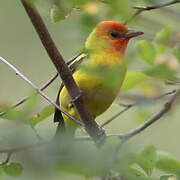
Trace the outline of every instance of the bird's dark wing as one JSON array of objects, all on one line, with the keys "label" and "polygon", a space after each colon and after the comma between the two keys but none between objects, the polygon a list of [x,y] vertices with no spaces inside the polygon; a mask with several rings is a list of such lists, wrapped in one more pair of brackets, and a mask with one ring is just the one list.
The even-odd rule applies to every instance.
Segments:
[{"label": "bird's dark wing", "polygon": [[[79,54],[68,60],[66,63],[69,67],[73,74],[75,72],[77,68],[81,63],[82,61],[86,59],[87,55],[85,54],[81,54],[83,53]],[[62,115],[61,111],[59,111],[56,107],[55,109],[54,118],[54,122],[59,122],[59,126],[58,127],[60,126],[61,128],[65,127],[64,124],[63,116]],[[62,82],[56,99],[56,104],[58,104],[60,106],[59,98],[60,94],[61,91],[64,86],[64,85]]]},{"label": "bird's dark wing", "polygon": [[[62,123],[63,126],[64,122],[61,111],[59,111],[55,106],[54,120],[54,122],[58,122]],[[65,84],[61,83],[60,88],[58,92],[58,94],[56,99],[56,103],[59,107],[60,105],[59,99],[60,93],[61,91],[64,85]]]}]

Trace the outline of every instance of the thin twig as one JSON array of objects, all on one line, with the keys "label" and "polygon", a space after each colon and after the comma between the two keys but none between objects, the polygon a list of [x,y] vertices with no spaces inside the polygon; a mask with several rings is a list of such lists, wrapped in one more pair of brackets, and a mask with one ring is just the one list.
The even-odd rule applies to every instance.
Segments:
[{"label": "thin twig", "polygon": [[136,9],[146,11],[157,9],[165,7],[178,3],[180,3],[180,0],[174,0],[172,1],[171,1],[159,4],[148,6],[135,6],[132,8]]},{"label": "thin twig", "polygon": [[126,105],[126,107],[114,115],[109,119],[100,126],[103,127],[110,123],[111,122],[120,115],[135,105],[136,104],[129,104],[131,105]]},{"label": "thin twig", "polygon": [[180,0],[173,0],[168,2],[167,2],[154,5],[148,6],[133,6],[134,9],[136,9],[136,11],[131,18],[126,21],[125,24],[129,23],[129,22],[137,16],[141,14],[141,13],[145,11],[149,11],[165,7],[170,6],[177,3],[180,3]]},{"label": "thin twig", "polygon": [[[165,114],[171,109],[172,105],[176,99],[179,95],[180,93],[180,89],[179,89],[166,93],[162,94],[164,95],[159,96],[159,98],[168,95],[173,94],[170,98],[164,105],[164,106],[160,111],[156,113],[148,120],[143,124],[134,129],[129,131],[129,132],[121,134],[110,134],[106,136],[109,137],[113,137],[111,136],[119,137],[121,140],[118,144],[115,150],[114,157],[115,160],[119,159],[116,157],[118,157],[117,155],[119,151],[122,147],[127,141],[128,140],[138,134],[143,131],[157,121]],[[90,137],[86,136],[82,136],[80,137],[76,137],[77,140],[90,140]]]},{"label": "thin twig", "polygon": [[[122,100],[122,98],[135,101],[137,102],[134,104],[140,104],[140,102],[151,102],[156,100],[160,100],[165,97],[171,95],[175,93],[177,89],[175,89],[168,92],[166,92],[157,96],[152,97],[148,97],[137,94],[125,94],[121,95],[120,99],[121,98]],[[122,104],[121,105],[122,107]],[[126,105],[125,106],[126,108]]]},{"label": "thin twig", "polygon": [[50,58],[56,69],[61,77],[64,84],[67,89],[72,101],[75,106],[78,113],[83,122],[84,122],[85,128],[87,132],[98,145],[103,144],[103,143],[105,139],[105,133],[103,129],[98,126],[91,114],[88,110],[87,106],[85,102],[83,94],[80,90],[76,84],[74,79],[73,79],[71,70],[69,69],[51,37],[51,36],[46,27],[39,13],[34,6],[29,4],[26,0],[21,0],[22,4],[24,7],[36,31],[40,39]]},{"label": "thin twig", "polygon": [[[116,152],[117,153],[124,143],[131,138],[143,131],[154,123],[158,120],[165,114],[170,110],[172,105],[180,93],[180,89],[178,89],[170,98],[164,105],[164,106],[160,111],[156,113],[148,120],[143,124],[132,130],[126,133],[118,134],[110,134],[106,136],[109,137],[113,137],[111,136],[119,137],[121,140],[117,147]],[[47,142],[42,142],[40,143],[29,145],[22,147],[15,148],[9,149],[0,149],[0,153],[17,152],[27,150],[32,148],[36,148],[37,147],[49,143]],[[74,140],[92,140],[92,138],[88,136],[79,136],[74,138],[76,139]]]},{"label": "thin twig", "polygon": [[[111,122],[123,113],[130,109],[130,108],[136,106],[134,105],[138,105],[138,103],[133,103],[135,104],[128,104],[130,105],[123,104],[119,104],[119,105],[124,107],[124,109],[123,109],[114,115],[109,119],[100,126],[103,127],[110,123]],[[151,99],[150,100],[150,101],[154,100],[158,100],[164,97],[175,93],[176,92],[176,88],[175,90],[173,90],[169,92],[167,92]]]},{"label": "thin twig", "polygon": [[152,99],[154,100],[158,100],[166,96],[172,95],[172,94],[176,93],[177,89],[175,89],[169,92],[167,92],[158,96]]},{"label": "thin twig", "polygon": [[170,98],[164,105],[164,106],[160,111],[156,113],[147,121],[142,125],[139,126],[133,130],[129,131],[129,132],[122,135],[121,134],[121,138],[123,138],[128,139],[141,132],[151,125],[152,124],[156,122],[158,120],[165,114],[170,110],[173,103],[178,96],[180,92],[180,89],[178,89]]},{"label": "thin twig", "polygon": [[[57,78],[58,74],[57,72],[56,74],[51,77],[40,89],[42,91],[45,89]],[[12,104],[12,108],[15,108],[24,103],[29,97],[30,96],[27,96],[20,99],[20,100],[13,105]],[[4,112],[0,112],[0,116],[3,116],[6,112],[5,110]]]},{"label": "thin twig", "polygon": [[25,76],[15,67],[6,60],[4,58],[0,57],[0,60],[7,65],[13,70],[15,71],[16,75],[17,75],[27,82],[30,85],[36,90],[36,92],[46,99],[47,101],[53,105],[59,110],[73,120],[77,123],[82,126],[84,126],[84,124],[80,121],[75,118],[68,113],[66,112],[52,100],[43,92],[34,84]]},{"label": "thin twig", "polygon": [[[136,135],[137,134],[138,134],[150,126],[158,120],[165,114],[170,110],[172,105],[180,93],[180,89],[175,90],[177,91],[174,90],[175,92],[170,98],[164,105],[162,109],[158,112],[156,113],[148,120],[143,124],[139,126],[134,129],[129,131],[130,132],[119,134],[108,134],[107,137],[111,137],[114,136],[118,137],[122,140],[128,141],[127,140],[130,138]],[[88,140],[91,138],[87,136],[82,136],[80,137],[76,137],[76,139],[81,140]],[[168,95],[168,93],[165,94]],[[173,92],[172,90],[171,93]]]},{"label": "thin twig", "polygon": [[[42,86],[40,89],[41,91],[45,90],[49,85],[50,87],[50,83],[51,85],[53,81],[58,77],[58,73],[57,73],[54,75],[43,85]],[[26,97],[21,98],[18,102],[16,102],[13,106],[12,104],[12,108],[15,108],[24,103],[29,97],[28,96]],[[78,55],[74,56],[68,60],[67,60],[66,64],[69,65],[72,61],[73,63],[74,59],[76,59],[80,54],[81,53],[77,54]],[[0,112],[0,116],[3,116],[6,112],[7,111],[3,112]]]},{"label": "thin twig", "polygon": [[6,159],[2,162],[0,162],[0,166],[1,166],[5,165],[9,162],[10,158],[11,157],[13,152],[8,152],[7,155]]},{"label": "thin twig", "polygon": [[51,77],[40,89],[42,91],[48,87],[58,76],[58,73],[57,73]]},{"label": "thin twig", "polygon": [[170,110],[172,105],[180,93],[180,89],[178,89],[170,98],[164,105],[164,106],[160,111],[156,113],[147,121],[143,124],[132,130],[127,133],[125,133],[118,136],[122,139],[121,140],[116,147],[114,155],[114,159],[117,160],[118,158],[118,154],[122,147],[129,139],[133,137],[137,134],[138,134],[150,126],[157,121],[165,114]]},{"label": "thin twig", "polygon": [[[165,104],[163,108],[158,112],[153,115],[150,119],[143,124],[132,130],[127,133],[121,134],[110,134],[106,136],[109,137],[115,136],[120,138],[121,140],[122,141],[118,144],[117,149],[117,154],[119,150],[125,142],[134,136],[138,134],[150,126],[158,120],[166,113],[170,110],[172,105],[180,93],[180,89],[178,89],[170,98]],[[17,152],[24,151],[41,146],[42,145],[48,144],[50,142],[42,142],[40,143],[32,144],[22,147],[13,148],[7,149],[0,149],[0,153],[12,153]],[[93,140],[88,136],[81,136],[79,137],[75,137],[75,140]]]}]

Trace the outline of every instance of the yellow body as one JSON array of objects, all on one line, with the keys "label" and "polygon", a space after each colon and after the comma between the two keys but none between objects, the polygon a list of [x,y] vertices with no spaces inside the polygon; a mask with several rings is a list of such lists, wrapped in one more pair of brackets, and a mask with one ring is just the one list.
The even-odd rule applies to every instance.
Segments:
[{"label": "yellow body", "polygon": [[[82,91],[85,97],[86,102],[89,110],[92,114],[94,118],[103,113],[110,106],[117,95],[119,91],[125,76],[126,70],[126,64],[121,54],[118,53],[116,57],[110,53],[103,52],[98,54],[91,54],[88,59],[83,61],[80,67],[73,75],[74,78],[78,86]],[[60,94],[60,103],[62,108],[76,118],[79,119],[79,117],[74,107],[73,108],[67,90],[64,86]],[[77,124],[67,116],[63,114],[63,116],[67,130],[69,129],[74,130],[77,126]],[[104,74],[116,71],[115,75],[117,80],[110,86],[107,84],[112,82],[106,81],[107,76]],[[101,69],[101,71],[97,71],[97,69]]]}]

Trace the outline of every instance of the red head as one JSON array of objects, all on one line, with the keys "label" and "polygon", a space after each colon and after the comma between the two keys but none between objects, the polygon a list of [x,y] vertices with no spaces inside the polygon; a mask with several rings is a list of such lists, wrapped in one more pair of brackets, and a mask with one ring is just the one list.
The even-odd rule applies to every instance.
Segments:
[{"label": "red head", "polygon": [[118,22],[114,21],[103,21],[98,24],[88,38],[86,42],[86,45],[87,49],[94,50],[92,51],[100,50],[112,52],[117,52],[124,53],[125,50],[127,46],[129,39],[136,36],[143,34],[143,32],[134,30],[128,30],[128,28],[124,25]]}]

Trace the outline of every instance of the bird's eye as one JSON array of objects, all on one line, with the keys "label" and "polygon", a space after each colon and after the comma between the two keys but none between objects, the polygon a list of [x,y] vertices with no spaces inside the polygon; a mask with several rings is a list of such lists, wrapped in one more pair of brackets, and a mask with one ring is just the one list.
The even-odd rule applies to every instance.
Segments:
[{"label": "bird's eye", "polygon": [[112,32],[110,33],[111,37],[116,38],[118,38],[120,36],[118,32]]}]

